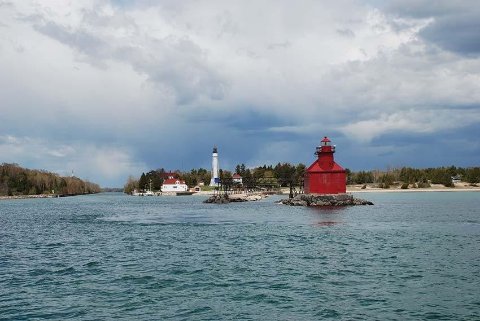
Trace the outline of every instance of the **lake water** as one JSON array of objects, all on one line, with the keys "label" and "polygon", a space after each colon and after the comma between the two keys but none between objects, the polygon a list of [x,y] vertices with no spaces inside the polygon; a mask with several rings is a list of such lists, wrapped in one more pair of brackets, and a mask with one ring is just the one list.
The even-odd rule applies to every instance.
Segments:
[{"label": "lake water", "polygon": [[203,204],[201,196],[165,197],[132,197],[119,194],[104,194],[54,199],[0,201],[0,320],[348,320],[480,320],[480,193],[470,192],[425,193],[377,193],[356,195],[373,201],[376,205],[330,209],[291,207],[275,204],[276,196],[257,202],[223,205]]}]

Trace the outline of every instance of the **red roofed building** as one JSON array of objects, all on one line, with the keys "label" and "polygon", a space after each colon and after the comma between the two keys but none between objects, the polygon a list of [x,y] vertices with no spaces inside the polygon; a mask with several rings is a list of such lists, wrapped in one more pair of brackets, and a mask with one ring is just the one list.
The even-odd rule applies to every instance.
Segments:
[{"label": "red roofed building", "polygon": [[178,178],[178,173],[174,172],[164,172],[160,174],[161,178],[165,180],[166,179]]},{"label": "red roofed building", "polygon": [[237,173],[236,173],[234,174],[233,174],[232,178],[234,183],[242,184],[242,176]]},{"label": "red roofed building", "polygon": [[335,146],[331,146],[331,141],[325,136],[320,145],[316,149],[315,155],[319,158],[306,170],[304,184],[304,189],[305,193],[316,194],[333,194],[346,193],[346,171],[334,161]]},{"label": "red roofed building", "polygon": [[185,183],[185,181],[174,178],[170,178],[165,180],[164,181],[161,189],[163,193],[164,192],[177,192],[188,191],[188,187]]}]

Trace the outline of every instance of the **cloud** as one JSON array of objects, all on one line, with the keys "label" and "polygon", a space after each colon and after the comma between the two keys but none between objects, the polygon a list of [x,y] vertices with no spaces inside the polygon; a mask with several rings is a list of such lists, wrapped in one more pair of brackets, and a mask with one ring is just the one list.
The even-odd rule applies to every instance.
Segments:
[{"label": "cloud", "polygon": [[29,17],[34,23],[35,30],[70,47],[80,54],[79,60],[84,61],[101,68],[108,68],[108,61],[116,61],[128,64],[138,72],[144,75],[168,96],[174,98],[179,105],[190,103],[201,96],[206,96],[211,99],[216,100],[221,99],[228,88],[228,83],[221,75],[208,61],[204,49],[195,43],[187,33],[180,35],[168,34],[163,37],[153,37],[143,28],[135,22],[135,18],[116,11],[112,8],[107,6],[97,11],[96,8],[82,11],[79,18],[81,22],[73,24],[62,24],[54,20],[55,17],[45,14],[41,15],[37,14]]},{"label": "cloud", "polygon": [[390,133],[401,132],[408,135],[414,133],[422,134],[439,132],[451,130],[457,128],[460,122],[464,127],[480,123],[480,109],[470,109],[462,110],[456,114],[447,109],[436,109],[434,110],[424,110],[420,111],[412,110],[387,115],[383,114],[378,118],[370,120],[364,120],[355,122],[342,127],[340,130],[347,136],[353,137],[362,142],[368,142],[377,137]]},{"label": "cloud", "polygon": [[352,30],[348,29],[337,29],[337,33],[345,37],[349,38],[353,38],[355,37],[355,33]]},{"label": "cloud", "polygon": [[457,53],[478,56],[480,53],[480,36],[478,32],[480,29],[480,13],[471,14],[470,13],[453,17],[443,18],[426,28],[421,34],[422,37],[432,42],[437,44],[443,48]]},{"label": "cloud", "polygon": [[389,12],[402,17],[407,17],[419,19],[424,18],[431,18],[431,23],[419,33],[420,37],[427,41],[437,45],[444,49],[460,54],[470,56],[478,56],[480,53],[480,36],[478,32],[480,25],[480,8],[477,1],[473,0],[467,0],[458,2],[445,0],[437,1],[433,4],[429,1],[423,0],[417,1],[411,0],[403,1],[391,1],[387,7]]},{"label": "cloud", "polygon": [[[49,169],[67,170],[73,166],[80,177],[87,175],[107,185],[122,185],[121,176],[152,168],[185,169],[202,166],[209,168],[211,147],[215,144],[220,147],[222,164],[233,166],[238,163],[257,164],[268,161],[310,162],[311,152],[325,134],[332,137],[344,155],[358,162],[357,144],[371,152],[363,164],[410,161],[403,152],[393,147],[396,142],[417,142],[435,154],[445,143],[434,134],[458,132],[469,140],[479,122],[480,90],[480,62],[477,45],[477,10],[474,2],[439,1],[434,5],[426,1],[390,1],[386,3],[342,0],[329,3],[305,0],[300,2],[172,1],[116,1],[94,0],[74,2],[28,0],[20,2],[0,2],[0,97],[0,135],[9,160]],[[468,152],[464,163],[475,163],[480,154],[474,148]],[[84,154],[93,155],[73,163],[75,157]],[[21,143],[8,142],[7,136]]]}]

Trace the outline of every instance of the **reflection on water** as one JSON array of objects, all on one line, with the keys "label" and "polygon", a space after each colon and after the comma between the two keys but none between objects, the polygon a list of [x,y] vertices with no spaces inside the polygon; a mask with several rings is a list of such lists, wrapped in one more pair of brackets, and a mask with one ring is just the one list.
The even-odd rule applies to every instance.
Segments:
[{"label": "reflection on water", "polygon": [[338,214],[343,213],[347,211],[349,207],[345,206],[311,206],[313,207],[308,207],[309,210],[322,214]]},{"label": "reflection on water", "polygon": [[326,227],[335,225],[343,223],[344,222],[336,221],[319,221],[314,224],[315,226]]},{"label": "reflection on water", "polygon": [[308,208],[312,213],[314,217],[314,226],[323,227],[327,227],[332,226],[343,223],[340,219],[344,216],[343,214],[347,213],[348,207],[340,206],[319,206],[315,207],[310,207]]}]

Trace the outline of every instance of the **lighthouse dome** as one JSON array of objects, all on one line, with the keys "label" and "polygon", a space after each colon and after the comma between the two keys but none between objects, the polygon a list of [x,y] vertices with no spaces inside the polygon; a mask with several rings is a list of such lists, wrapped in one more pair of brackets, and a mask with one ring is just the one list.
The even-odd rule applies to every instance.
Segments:
[{"label": "lighthouse dome", "polygon": [[329,138],[326,135],[321,141],[321,145],[324,146],[330,146],[331,142]]}]

